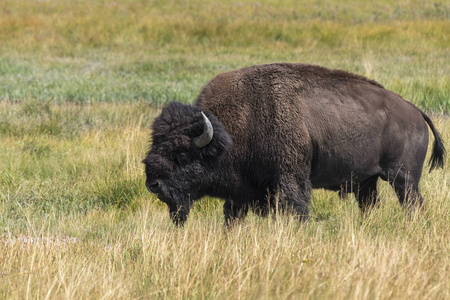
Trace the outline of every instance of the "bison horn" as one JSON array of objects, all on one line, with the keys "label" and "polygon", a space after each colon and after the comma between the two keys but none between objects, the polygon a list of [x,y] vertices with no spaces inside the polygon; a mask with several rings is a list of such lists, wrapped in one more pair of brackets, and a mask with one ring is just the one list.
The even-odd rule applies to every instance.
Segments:
[{"label": "bison horn", "polygon": [[204,122],[204,128],[203,133],[199,136],[194,138],[193,142],[196,147],[199,148],[205,147],[208,143],[209,144],[212,139],[213,135],[213,127],[210,121],[203,112],[201,112]]}]

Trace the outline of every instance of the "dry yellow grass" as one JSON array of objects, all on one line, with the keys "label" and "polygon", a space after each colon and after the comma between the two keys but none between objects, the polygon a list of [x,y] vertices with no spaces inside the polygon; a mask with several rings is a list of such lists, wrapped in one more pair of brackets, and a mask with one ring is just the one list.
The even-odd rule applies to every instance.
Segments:
[{"label": "dry yellow grass", "polygon": [[[158,110],[142,103],[163,104],[170,100],[192,102],[204,84],[218,73],[250,65],[280,61],[310,63],[347,70],[371,77],[427,111],[448,112],[450,106],[448,50],[450,45],[449,6],[445,1],[320,1],[226,1],[71,0],[18,0],[1,2],[0,10],[0,299],[159,299],[274,299],[450,299],[450,172],[448,155],[444,169],[425,174],[420,185],[428,206],[421,214],[406,217],[389,185],[380,182],[382,206],[363,220],[353,198],[343,202],[335,193],[319,190],[314,192],[311,221],[302,225],[285,216],[263,219],[250,215],[245,222],[229,230],[223,228],[222,201],[206,198],[194,206],[185,228],[176,229],[170,221],[166,207],[146,191],[141,161],[148,146],[149,126]],[[450,118],[440,115],[432,118],[450,150]]]},{"label": "dry yellow grass", "polygon": [[[436,224],[425,225],[426,221],[421,217],[412,221],[396,215],[399,224],[391,224],[393,232],[398,227],[403,234],[384,234],[380,224],[379,233],[375,233],[370,220],[362,223],[356,215],[343,212],[342,220],[329,224],[316,223],[300,225],[286,217],[272,221],[260,221],[253,219],[229,231],[223,229],[220,221],[194,218],[184,230],[176,230],[167,221],[167,215],[147,204],[138,213],[128,216],[124,221],[124,228],[116,229],[122,234],[105,230],[105,237],[98,240],[40,236],[36,237],[12,237],[2,240],[1,255],[2,284],[1,295],[6,298],[103,298],[107,299],[152,297],[159,298],[177,298],[262,299],[285,298],[382,299],[447,299],[449,295],[449,244],[448,231]],[[110,215],[91,216],[91,221],[98,222],[111,217]]]},{"label": "dry yellow grass", "polygon": [[[195,206],[185,228],[177,229],[171,224],[166,207],[151,195],[140,190],[134,194],[134,205],[119,209],[109,206],[99,209],[87,209],[83,212],[60,213],[55,209],[40,212],[23,206],[19,220],[9,217],[0,240],[0,297],[10,299],[38,298],[43,299],[74,299],[87,298],[120,299],[159,298],[169,299],[200,298],[232,299],[450,299],[450,215],[449,160],[447,156],[445,168],[425,175],[422,180],[422,190],[428,204],[422,213],[411,216],[405,215],[389,186],[380,182],[382,205],[363,220],[353,198],[347,201],[340,200],[335,193],[319,190],[314,193],[311,221],[300,225],[288,216],[276,216],[265,219],[250,215],[244,223],[228,230],[223,228],[223,219],[220,200],[204,199]],[[106,191],[117,192],[113,187],[118,182],[138,182],[143,191],[143,175],[139,162],[145,148],[148,134],[137,118],[108,132],[99,128],[81,135],[83,154],[79,159],[97,167],[81,174],[78,182],[83,182],[95,192],[80,197],[93,197],[103,184]],[[433,118],[445,141],[449,140],[450,119],[434,115]],[[112,164],[121,163],[122,173],[116,173],[102,163],[110,156]],[[124,116],[135,110],[126,105],[115,106]],[[92,109],[101,116],[103,110],[109,111],[106,105],[94,105]],[[50,201],[44,197],[39,201]],[[20,226],[13,222],[24,222]],[[79,153],[75,146],[74,153]]]}]

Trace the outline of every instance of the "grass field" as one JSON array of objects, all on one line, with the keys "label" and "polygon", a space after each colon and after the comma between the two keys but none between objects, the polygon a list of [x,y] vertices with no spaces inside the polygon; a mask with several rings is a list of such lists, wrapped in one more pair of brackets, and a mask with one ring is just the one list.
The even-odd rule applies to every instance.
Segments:
[{"label": "grass field", "polygon": [[282,299],[450,299],[450,172],[448,155],[443,169],[423,174],[421,189],[427,204],[423,213],[406,216],[390,187],[380,181],[382,205],[363,220],[353,197],[345,201],[332,192],[315,190],[310,222],[299,224],[287,216],[260,218],[250,214],[243,224],[227,230],[223,228],[222,200],[206,198],[195,205],[184,228],[178,229],[171,224],[166,206],[145,190],[142,160],[149,145],[150,125],[164,103],[170,100],[192,102],[204,84],[217,73],[255,64],[279,61],[312,63],[359,73],[378,81],[429,113],[449,149],[450,131],[450,5],[444,1],[404,1],[394,4],[389,1],[285,1],[145,1],[141,0],[99,1],[18,0],[2,2],[0,6],[0,298],[13,299],[147,298]]},{"label": "grass field", "polygon": [[141,101],[162,104],[171,99],[190,103],[209,79],[220,72],[256,64],[280,61],[311,63],[347,70],[371,77],[427,110],[448,113],[450,94],[449,90],[450,6],[446,1],[403,1],[393,5],[390,1],[342,1],[328,2],[316,0],[302,1],[301,5],[292,0],[261,2],[247,1],[145,1],[141,0],[115,1],[86,0],[64,1],[49,0],[43,1],[18,0],[4,2],[0,16],[0,94],[3,99],[16,100],[33,99],[62,102],[70,101],[85,102],[101,101],[116,102],[130,102]]}]

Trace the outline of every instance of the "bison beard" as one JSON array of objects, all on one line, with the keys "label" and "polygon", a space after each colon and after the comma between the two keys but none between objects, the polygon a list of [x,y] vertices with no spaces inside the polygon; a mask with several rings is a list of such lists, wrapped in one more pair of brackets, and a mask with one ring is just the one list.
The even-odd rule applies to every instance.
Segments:
[{"label": "bison beard", "polygon": [[225,199],[224,212],[226,225],[245,217],[249,209],[262,216],[267,215],[274,208],[294,213],[301,220],[308,218],[308,206],[312,188],[323,188],[340,191],[343,196],[353,192],[362,211],[376,204],[379,200],[376,188],[378,178],[389,181],[394,188],[401,203],[409,207],[421,207],[423,200],[418,189],[428,143],[428,124],[435,138],[431,160],[431,169],[443,166],[444,148],[442,141],[431,120],[416,107],[372,80],[342,71],[308,65],[283,63],[250,67],[218,75],[206,85],[193,106],[174,102],[169,103],[154,121],[151,148],[144,160],[147,188],[169,206],[170,215],[175,225],[182,226],[186,221],[192,202],[206,195]]}]

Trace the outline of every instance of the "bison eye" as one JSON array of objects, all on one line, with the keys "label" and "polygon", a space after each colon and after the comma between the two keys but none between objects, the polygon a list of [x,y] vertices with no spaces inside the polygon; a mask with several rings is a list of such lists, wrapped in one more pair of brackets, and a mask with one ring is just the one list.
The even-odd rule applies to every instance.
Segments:
[{"label": "bison eye", "polygon": [[189,156],[185,153],[179,153],[176,158],[177,162],[180,164],[187,164],[189,161]]}]

